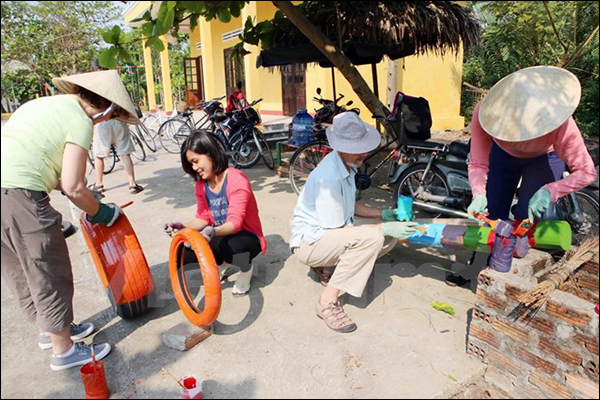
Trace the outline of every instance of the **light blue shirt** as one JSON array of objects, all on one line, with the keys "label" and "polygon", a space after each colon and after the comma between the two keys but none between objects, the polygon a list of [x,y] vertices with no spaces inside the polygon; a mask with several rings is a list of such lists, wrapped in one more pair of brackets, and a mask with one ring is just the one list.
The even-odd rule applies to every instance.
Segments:
[{"label": "light blue shirt", "polygon": [[337,151],[333,151],[323,159],[309,176],[301,193],[294,212],[290,244],[290,248],[300,247],[301,240],[308,244],[312,244],[320,239],[328,229],[333,229],[354,225],[356,194],[355,176],[357,172],[353,167],[349,172]]}]

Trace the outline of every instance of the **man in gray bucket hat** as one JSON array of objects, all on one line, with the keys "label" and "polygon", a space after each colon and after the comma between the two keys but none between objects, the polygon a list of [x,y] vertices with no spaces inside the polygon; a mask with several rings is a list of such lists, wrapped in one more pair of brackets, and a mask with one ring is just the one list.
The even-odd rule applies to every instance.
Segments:
[{"label": "man in gray bucket hat", "polygon": [[129,96],[116,70],[54,78],[53,83],[64,95],[40,98],[26,103],[15,112],[1,131],[1,140],[2,248],[1,252],[2,276],[28,319],[39,327],[38,346],[43,349],[53,349],[50,366],[55,371],[90,363],[93,350],[98,360],[104,357],[112,350],[109,344],[86,345],[72,342],[89,336],[94,330],[93,323],[73,324],[73,276],[67,245],[61,229],[62,216],[51,206],[49,192],[59,189],[78,207],[86,213],[89,221],[111,226],[121,214],[117,205],[99,203],[85,184],[86,163],[95,124],[115,118],[132,123],[139,123]]},{"label": "man in gray bucket hat", "polygon": [[[360,298],[377,259],[391,250],[397,241],[414,233],[416,224],[397,221],[396,210],[383,210],[370,207],[356,201],[355,175],[369,152],[375,150],[381,144],[381,136],[375,128],[363,122],[358,115],[352,112],[345,112],[334,117],[333,124],[327,131],[327,136],[333,151],[323,159],[309,177],[301,193],[294,212],[290,248],[301,263],[313,267],[336,267],[316,306],[316,315],[325,321],[328,327],[338,332],[347,333],[357,329],[356,325],[347,315],[337,299],[344,293]],[[384,222],[356,226],[356,216]]]}]

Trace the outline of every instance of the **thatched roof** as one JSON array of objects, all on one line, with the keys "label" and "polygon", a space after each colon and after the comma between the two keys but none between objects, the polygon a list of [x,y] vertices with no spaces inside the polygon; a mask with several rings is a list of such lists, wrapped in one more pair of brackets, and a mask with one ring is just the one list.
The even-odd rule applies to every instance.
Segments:
[{"label": "thatched roof", "polygon": [[[458,54],[461,44],[466,49],[473,47],[480,41],[482,29],[480,23],[470,11],[453,2],[447,1],[386,1],[382,2],[366,1],[341,1],[337,2],[308,2],[303,6],[308,17],[329,39],[338,45],[338,21],[335,5],[339,14],[339,25],[343,42],[350,41],[367,44],[371,43],[390,47],[405,46],[408,42],[417,54],[431,52],[444,55],[448,50]],[[276,24],[271,48],[280,48],[308,43],[308,39],[291,23]]]}]

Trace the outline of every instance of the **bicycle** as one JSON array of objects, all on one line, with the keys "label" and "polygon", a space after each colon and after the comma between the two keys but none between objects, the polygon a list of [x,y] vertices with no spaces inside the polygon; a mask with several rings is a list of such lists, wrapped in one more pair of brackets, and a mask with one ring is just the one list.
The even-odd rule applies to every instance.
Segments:
[{"label": "bicycle", "polygon": [[[158,131],[159,140],[164,149],[170,153],[179,153],[181,146],[185,140],[193,130],[210,128],[209,130],[214,131],[210,117],[218,111],[222,111],[223,108],[220,102],[225,96],[213,99],[208,102],[201,102],[196,104],[195,107],[186,107],[187,111],[176,117],[169,119],[161,125]],[[198,109],[204,111],[204,115],[197,121],[194,121],[193,110]]]},{"label": "bicycle", "polygon": [[262,98],[243,107],[239,110],[233,110],[230,117],[224,113],[218,113],[210,118],[215,129],[212,133],[220,142],[236,168],[244,169],[249,168],[257,164],[261,157],[268,168],[273,170],[275,166],[275,160],[271,149],[262,132],[258,127],[262,121],[260,114],[253,107],[262,101]]},{"label": "bicycle", "polygon": [[[111,144],[108,157],[104,157],[104,169],[103,173],[107,174],[111,173],[114,169],[117,162],[120,161],[120,158],[116,151],[115,145]],[[134,131],[131,131],[131,135],[134,145],[134,151],[130,154],[140,161],[145,161],[146,157],[146,153],[142,144],[142,141],[137,135]],[[88,161],[92,168],[95,169],[95,165],[94,161],[93,150],[88,151]]]}]

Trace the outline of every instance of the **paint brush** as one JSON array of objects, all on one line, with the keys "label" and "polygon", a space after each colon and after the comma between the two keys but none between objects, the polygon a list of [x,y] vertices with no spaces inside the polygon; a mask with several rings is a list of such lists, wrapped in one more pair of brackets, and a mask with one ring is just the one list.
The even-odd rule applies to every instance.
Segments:
[{"label": "paint brush", "polygon": [[499,224],[500,220],[492,220],[488,218],[487,218],[486,214],[473,212],[471,213],[478,219],[485,222],[494,230],[498,224]]},{"label": "paint brush", "polygon": [[177,382],[178,385],[185,390],[187,390],[187,388],[178,380],[167,370],[164,367],[160,369],[164,372],[170,377]]}]

